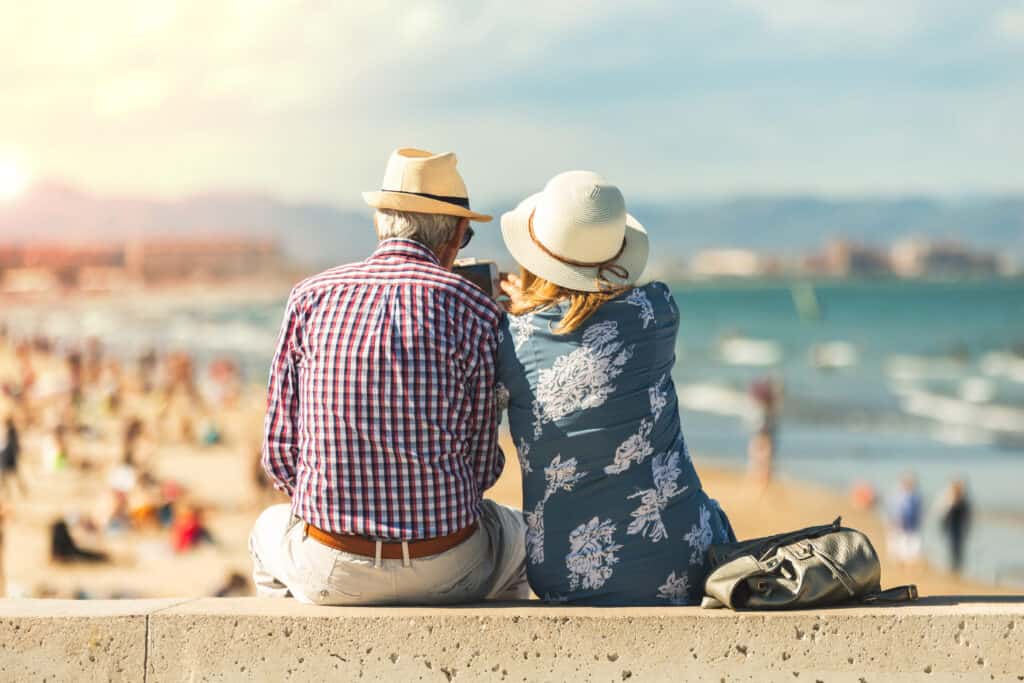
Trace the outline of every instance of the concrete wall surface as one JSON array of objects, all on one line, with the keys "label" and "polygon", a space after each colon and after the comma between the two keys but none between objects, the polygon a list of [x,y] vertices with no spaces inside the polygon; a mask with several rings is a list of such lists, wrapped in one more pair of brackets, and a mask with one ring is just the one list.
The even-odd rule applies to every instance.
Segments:
[{"label": "concrete wall surface", "polygon": [[697,608],[583,608],[529,605],[434,608],[333,608],[302,605],[291,600],[221,599],[86,602],[0,599],[0,680],[254,681],[357,680],[418,681],[707,681],[1024,681],[1024,596],[926,599],[912,606],[862,607],[787,613],[704,611]]}]

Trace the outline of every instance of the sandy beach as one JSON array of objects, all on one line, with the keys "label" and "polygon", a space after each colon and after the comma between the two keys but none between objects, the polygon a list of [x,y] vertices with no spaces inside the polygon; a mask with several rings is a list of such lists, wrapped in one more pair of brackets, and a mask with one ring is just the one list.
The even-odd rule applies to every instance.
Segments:
[{"label": "sandy beach", "polygon": [[[77,371],[60,352],[43,347],[29,351],[0,343],[0,381],[9,396],[0,395],[0,416],[14,414],[22,445],[19,469],[26,491],[8,483],[0,488],[3,513],[2,558],[7,595],[30,597],[150,597],[207,596],[221,592],[234,574],[233,595],[251,594],[248,533],[261,509],[284,498],[268,487],[257,465],[265,400],[262,386],[234,384],[206,368],[181,368],[182,356],[161,356],[155,360],[150,378],[139,364],[112,371],[115,360],[95,361],[91,374],[87,357]],[[884,526],[876,513],[855,508],[843,493],[801,481],[777,480],[763,491],[739,471],[724,469],[697,455],[697,466],[706,490],[721,502],[740,538],[750,538],[828,522],[841,515],[845,523],[869,534],[882,556],[884,585],[916,583],[923,594],[971,594],[1006,593],[1010,590],[969,582],[924,563],[904,567],[886,554]],[[50,558],[51,524],[64,519],[79,547],[106,553],[110,560],[98,563],[53,563]],[[116,524],[110,522],[109,505],[126,448],[124,438],[126,425],[136,420],[141,423],[141,436],[134,448],[133,483]],[[520,472],[511,440],[506,432],[501,441],[508,460],[503,475],[487,496],[512,507],[521,507]],[[170,528],[184,511],[199,510],[210,540],[175,551]],[[180,491],[167,506],[172,521],[159,524],[155,515],[139,517],[137,510],[164,504],[163,491],[169,484]],[[51,457],[55,424],[66,424],[66,462],[54,467]],[[31,388],[17,401],[9,389],[20,382]],[[71,402],[78,373],[79,399]],[[211,426],[218,435],[214,440],[204,437]]]},{"label": "sandy beach", "polygon": [[[48,555],[48,524],[63,515],[74,519],[88,514],[107,487],[108,470],[116,462],[117,442],[108,435],[74,439],[72,453],[90,463],[86,470],[74,467],[51,473],[39,462],[40,435],[31,429],[26,435],[23,474],[30,488],[27,497],[7,497],[4,542],[4,566],[9,596],[165,597],[213,595],[233,572],[248,576],[247,535],[252,522],[264,505],[284,499],[259,488],[253,475],[254,442],[262,409],[260,392],[254,389],[232,410],[219,412],[216,419],[227,427],[222,445],[202,447],[173,440],[148,442],[148,465],[157,480],[171,479],[183,486],[190,501],[203,507],[213,542],[179,554],[171,550],[167,530],[156,528],[91,534],[75,531],[79,544],[111,553],[112,562],[94,565],[51,564]],[[761,493],[739,472],[719,468],[697,461],[705,486],[728,510],[738,535],[747,538],[829,521],[841,514],[845,522],[868,533],[882,554],[884,584],[918,583],[922,594],[981,594],[1010,592],[996,587],[967,582],[926,564],[903,568],[885,555],[883,527],[877,515],[855,509],[838,493],[803,482],[778,481]],[[520,506],[520,476],[513,449],[507,435],[502,442],[508,457],[505,473],[488,496],[508,505]],[[248,586],[237,593],[247,594]]]}]

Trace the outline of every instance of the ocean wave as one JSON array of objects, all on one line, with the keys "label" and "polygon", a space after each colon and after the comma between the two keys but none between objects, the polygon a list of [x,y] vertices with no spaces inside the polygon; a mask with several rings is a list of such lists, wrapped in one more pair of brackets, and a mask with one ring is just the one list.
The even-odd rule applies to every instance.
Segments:
[{"label": "ocean wave", "polygon": [[995,351],[982,356],[980,364],[981,371],[986,375],[1002,377],[1024,384],[1024,357],[1009,352]]},{"label": "ocean wave", "polygon": [[859,356],[858,349],[853,344],[843,341],[832,341],[813,345],[809,351],[809,361],[812,366],[821,370],[832,370],[851,367],[859,363]]},{"label": "ocean wave", "polygon": [[957,379],[965,373],[968,367],[967,363],[960,359],[952,357],[932,357],[896,354],[888,357],[885,363],[885,373],[889,378],[898,380],[939,379]]},{"label": "ocean wave", "polygon": [[727,385],[709,382],[699,382],[681,385],[677,386],[678,401],[681,406],[695,411],[740,418],[749,421],[753,420],[757,414],[757,407],[747,393]]},{"label": "ocean wave", "polygon": [[743,366],[769,366],[778,365],[782,359],[782,348],[777,342],[770,340],[739,337],[728,337],[721,340],[718,346],[719,355],[725,364]]},{"label": "ocean wave", "polygon": [[996,387],[994,381],[981,377],[968,377],[960,382],[958,389],[958,393],[960,398],[971,403],[987,403],[993,400],[996,395]]},{"label": "ocean wave", "polygon": [[907,413],[951,426],[977,429],[996,433],[1017,434],[1024,434],[1024,409],[1011,406],[992,404],[981,405],[958,398],[954,398],[919,389],[914,389],[903,392],[901,403],[902,410]]}]

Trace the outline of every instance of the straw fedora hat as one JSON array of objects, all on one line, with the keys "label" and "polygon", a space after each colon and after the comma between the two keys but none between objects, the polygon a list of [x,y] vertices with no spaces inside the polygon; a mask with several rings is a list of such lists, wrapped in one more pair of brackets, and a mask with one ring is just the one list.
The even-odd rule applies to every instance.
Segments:
[{"label": "straw fedora hat", "polygon": [[368,205],[375,208],[464,217],[477,221],[486,222],[493,220],[491,216],[474,212],[470,208],[467,189],[462,178],[456,169],[457,159],[453,152],[438,154],[414,148],[401,148],[394,151],[389,158],[380,190],[361,194]]},{"label": "straw fedora hat", "polygon": [[502,235],[508,250],[518,263],[536,275],[563,287],[580,291],[597,292],[610,288],[634,285],[646,267],[649,248],[647,232],[641,224],[627,212],[622,192],[597,174],[589,171],[569,171],[557,175],[548,182],[543,191],[526,198],[512,211],[505,213],[501,219]]}]

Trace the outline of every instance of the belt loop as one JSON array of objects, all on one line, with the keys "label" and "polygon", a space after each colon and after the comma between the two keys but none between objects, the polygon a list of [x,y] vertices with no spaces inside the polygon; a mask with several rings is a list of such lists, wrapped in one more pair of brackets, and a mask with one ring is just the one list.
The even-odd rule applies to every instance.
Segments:
[{"label": "belt loop", "polygon": [[409,552],[409,546],[408,541],[403,540],[401,543],[403,559],[403,567],[407,568],[411,566],[411,562]]},{"label": "belt loop", "polygon": [[378,539],[379,540],[375,540],[375,547],[374,568],[381,568],[382,564],[382,541]]},{"label": "belt loop", "polygon": [[303,533],[302,540],[306,540],[308,538],[309,534],[309,527],[310,527],[309,523],[304,522],[303,525]]}]

